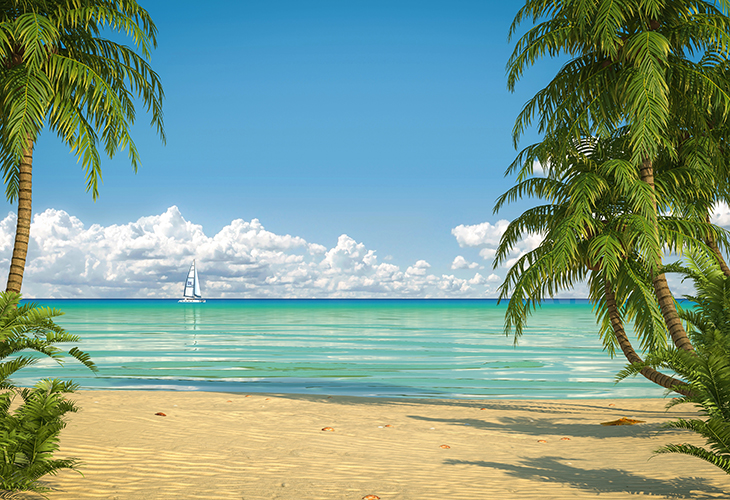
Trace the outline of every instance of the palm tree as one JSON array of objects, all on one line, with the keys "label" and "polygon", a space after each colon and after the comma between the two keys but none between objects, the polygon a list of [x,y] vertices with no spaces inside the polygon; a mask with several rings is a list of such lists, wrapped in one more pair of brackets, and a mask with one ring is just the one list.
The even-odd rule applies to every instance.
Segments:
[{"label": "palm tree", "polygon": [[668,406],[685,403],[691,403],[698,407],[704,419],[679,419],[668,423],[667,427],[692,430],[705,438],[710,450],[691,444],[667,444],[654,453],[680,453],[700,458],[713,464],[730,474],[730,278],[723,271],[711,252],[691,252],[687,260],[687,266],[673,265],[668,270],[678,272],[693,280],[696,292],[694,296],[686,296],[694,308],[680,310],[680,315],[689,325],[688,333],[696,347],[696,355],[677,348],[649,354],[645,362],[631,364],[616,376],[618,380],[631,376],[648,366],[665,367],[673,370],[688,381],[689,390],[685,396],[672,400]]},{"label": "palm tree", "polygon": [[[656,162],[663,154],[672,162],[689,165],[706,174],[722,172],[727,179],[726,165],[713,162],[713,152],[722,149],[714,129],[723,129],[730,109],[730,88],[727,77],[727,55],[730,44],[730,21],[727,1],[680,0],[669,2],[658,0],[628,0],[613,2],[594,0],[528,0],[516,16],[510,31],[511,37],[523,21],[529,18],[535,23],[518,41],[508,64],[508,86],[512,91],[524,70],[546,55],[566,54],[570,58],[549,84],[527,103],[516,121],[513,133],[515,145],[537,113],[537,128],[550,146],[552,159],[566,157],[575,143],[594,137],[605,138],[618,135],[625,136],[626,164],[635,170],[635,176],[614,178],[615,183],[628,180],[635,190],[632,196],[644,199],[634,214],[645,219],[642,252],[665,325],[675,345],[687,350],[693,349],[677,313],[673,298],[661,269],[663,249],[660,232],[661,207],[656,182]],[[708,193],[722,181],[707,184]],[[706,223],[706,238],[712,236]],[[637,176],[642,184],[632,183]],[[555,169],[564,163],[556,162]]]},{"label": "palm tree", "polygon": [[[510,223],[502,238],[495,257],[495,266],[505,261],[523,232],[543,234],[543,241],[536,249],[521,256],[509,270],[500,289],[500,300],[510,296],[505,319],[506,330],[521,336],[529,311],[546,298],[583,280],[589,281],[589,295],[600,321],[600,335],[608,352],[613,356],[618,346],[631,363],[642,363],[641,359],[631,344],[624,328],[624,321],[633,322],[643,350],[653,351],[667,344],[663,318],[653,292],[647,256],[653,255],[652,239],[646,236],[651,230],[645,214],[654,208],[640,192],[644,184],[626,157],[623,137],[585,142],[563,158],[550,157],[551,147],[545,141],[527,149],[513,165],[525,164],[525,157],[548,164],[546,177],[530,176],[525,167],[519,172],[517,184],[498,199],[495,211],[509,201],[533,196],[544,200],[545,204],[529,209]],[[717,241],[726,241],[723,232],[690,213],[681,216],[663,215],[657,219],[660,244],[670,248],[705,247],[704,238],[708,233]],[[703,180],[702,173],[688,166],[659,169],[656,183],[661,208],[682,204],[673,194],[681,193],[672,187],[678,184],[690,190]],[[664,387],[686,392],[681,381],[658,372],[650,365],[640,371],[648,379]]]},{"label": "palm tree", "polygon": [[[19,304],[21,296],[13,292],[0,292],[0,399],[0,490],[16,491],[21,490],[46,491],[37,481],[43,476],[65,468],[75,469],[78,464],[74,459],[53,459],[53,454],[59,447],[58,435],[65,425],[63,417],[66,413],[78,411],[76,406],[64,396],[79,387],[75,383],[52,379],[43,379],[30,388],[17,388],[10,378],[20,369],[38,363],[41,358],[25,355],[13,356],[27,350],[35,351],[61,362],[63,353],[55,344],[80,341],[78,337],[67,332],[52,320],[62,312],[50,308],[38,307],[34,304]],[[66,352],[92,370],[98,371],[88,354],[75,347]],[[13,399],[20,395],[21,403],[11,412]]]},{"label": "palm tree", "polygon": [[[49,357],[61,363],[64,353],[55,344],[62,343],[79,342],[80,338],[67,332],[53,321],[53,318],[60,316],[62,312],[56,309],[40,307],[32,303],[20,305],[21,295],[14,292],[0,292],[0,391],[5,391],[0,394],[0,402],[12,397],[12,392],[6,391],[17,389],[11,378],[14,373],[23,368],[40,362],[38,357],[27,356],[15,357],[8,361],[5,359],[23,351],[32,350]],[[95,372],[96,367],[87,354],[74,347],[66,353]]]},{"label": "palm tree", "polygon": [[[9,201],[18,203],[17,229],[7,286],[8,291],[20,292],[30,232],[33,148],[41,131],[46,126],[57,134],[78,158],[86,173],[86,186],[96,200],[101,176],[100,141],[109,158],[125,148],[135,172],[139,164],[138,152],[130,135],[130,128],[135,118],[134,96],[140,98],[151,115],[151,121],[164,143],[163,121],[161,104],[164,95],[159,78],[148,63],[151,48],[156,46],[156,28],[148,13],[132,0],[0,0],[0,165]],[[131,48],[100,36],[109,30],[123,32],[130,36],[140,55]]]}]

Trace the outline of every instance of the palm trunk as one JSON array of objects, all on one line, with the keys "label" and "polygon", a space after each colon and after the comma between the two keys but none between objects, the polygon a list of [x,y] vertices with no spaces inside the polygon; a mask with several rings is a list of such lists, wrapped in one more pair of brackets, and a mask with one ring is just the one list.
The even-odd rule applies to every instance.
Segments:
[{"label": "palm trunk", "polygon": [[7,284],[6,291],[20,293],[21,289],[28,248],[32,211],[31,197],[32,191],[32,170],[33,142],[29,137],[19,167],[18,202],[18,211],[15,240]]},{"label": "palm trunk", "polygon": [[[677,348],[693,352],[694,349],[687,335],[676,310],[675,302],[667,283],[666,277],[663,273],[659,274],[655,274],[656,268],[652,269],[652,281],[658,303],[667,328],[674,343]],[[652,200],[654,207],[654,213],[657,214],[657,206],[655,194],[655,188],[653,172],[653,165],[651,159],[645,159],[642,163],[640,174],[641,180],[649,184],[652,192]],[[661,266],[661,255],[657,255],[654,265],[657,267]],[[657,224],[655,221],[655,235],[659,241]]]},{"label": "palm trunk", "polygon": [[[630,363],[642,363],[643,361],[633,348],[625,331],[623,324],[615,299],[615,295],[609,282],[607,281],[605,287],[605,298],[610,321],[616,338],[623,353]],[[673,390],[684,395],[689,395],[689,392],[681,388],[687,385],[680,380],[674,378],[657,371],[650,367],[645,367],[639,372],[646,378],[652,382],[665,388]]]},{"label": "palm trunk", "polygon": [[720,267],[722,271],[725,276],[730,277],[730,269],[725,261],[723,256],[716,242],[712,238],[708,238],[706,242],[716,258]]},{"label": "palm trunk", "polygon": [[[712,236],[707,236],[706,243],[716,258],[719,265],[722,271],[725,276],[730,277],[730,269],[727,264],[715,240]],[[711,222],[709,213],[705,215],[705,220],[708,224]]]}]

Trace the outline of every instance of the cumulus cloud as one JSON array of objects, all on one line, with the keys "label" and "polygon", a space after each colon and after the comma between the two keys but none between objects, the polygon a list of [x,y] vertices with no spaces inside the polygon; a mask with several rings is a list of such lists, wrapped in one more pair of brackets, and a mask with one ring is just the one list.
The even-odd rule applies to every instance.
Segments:
[{"label": "cumulus cloud", "polygon": [[502,235],[509,225],[509,221],[505,220],[499,220],[493,225],[489,222],[473,225],[460,225],[452,229],[452,234],[455,236],[460,247],[476,247],[485,246],[496,247]]},{"label": "cumulus cloud", "polygon": [[547,169],[538,161],[534,161],[533,164],[533,175],[537,177],[547,177]]},{"label": "cumulus cloud", "polygon": [[479,251],[479,255],[485,260],[490,260],[494,258],[496,254],[496,248],[483,248]]},{"label": "cumulus cloud", "polygon": [[501,277],[493,273],[486,278],[479,273],[476,273],[474,277],[468,280],[469,285],[482,285],[488,283],[494,283],[498,284],[502,281]]},{"label": "cumulus cloud", "polygon": [[721,226],[725,228],[730,228],[730,208],[727,204],[723,202],[719,202],[713,209],[711,216],[711,222],[716,225]]},{"label": "cumulus cloud", "polygon": [[452,275],[442,275],[441,279],[438,285],[439,289],[443,291],[454,293],[464,293],[469,292],[471,288],[469,280],[458,278]]},{"label": "cumulus cloud", "polygon": [[505,261],[502,267],[508,268],[514,265],[522,256],[535,249],[543,242],[543,235],[532,233],[529,234],[524,235],[522,239],[515,244],[511,257]]},{"label": "cumulus cloud", "polygon": [[[125,224],[105,226],[95,224],[88,227],[79,219],[61,210],[50,209],[34,216],[23,290],[26,297],[179,297],[182,292],[182,283],[191,261],[196,258],[205,296],[210,298],[225,297],[494,297],[494,286],[501,278],[485,278],[478,273],[471,279],[432,274],[430,263],[420,259],[404,270],[389,262],[381,262],[376,251],[343,233],[332,248],[297,236],[276,234],[267,230],[258,219],[234,220],[212,237],[205,234],[201,226],[185,219],[177,207],[173,206],[162,214],[150,216]],[[11,213],[0,222],[0,272],[7,272],[14,239],[15,215]],[[473,269],[475,265],[464,260],[453,262],[462,269]]]},{"label": "cumulus cloud", "polygon": [[[452,233],[455,237],[460,247],[472,247],[479,248],[479,255],[485,260],[490,260],[494,258],[499,241],[509,225],[509,221],[505,220],[500,220],[493,224],[486,222],[474,225],[460,225],[452,229]],[[522,256],[528,252],[537,248],[543,239],[542,235],[531,233],[526,235],[514,245],[511,257],[504,263],[503,267],[510,267]],[[456,259],[451,269],[455,269]]]},{"label": "cumulus cloud", "polygon": [[406,274],[412,276],[425,276],[427,269],[431,267],[429,263],[424,260],[418,260],[414,265],[407,268]]},{"label": "cumulus cloud", "polygon": [[459,255],[454,260],[451,265],[451,269],[472,269],[480,267],[478,263],[470,262],[466,260],[463,256]]},{"label": "cumulus cloud", "polygon": [[472,279],[468,280],[469,284],[477,285],[484,284],[486,281],[484,277],[479,273],[476,273],[474,277]]}]

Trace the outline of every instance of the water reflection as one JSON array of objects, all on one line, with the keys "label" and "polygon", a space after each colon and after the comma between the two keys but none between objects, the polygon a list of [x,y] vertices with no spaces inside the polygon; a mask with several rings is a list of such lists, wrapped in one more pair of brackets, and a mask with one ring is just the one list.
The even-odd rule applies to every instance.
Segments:
[{"label": "water reflection", "polygon": [[193,332],[193,334],[188,345],[194,351],[198,351],[198,346],[197,331],[198,333],[201,314],[200,308],[198,304],[183,304],[183,324],[184,330]]}]

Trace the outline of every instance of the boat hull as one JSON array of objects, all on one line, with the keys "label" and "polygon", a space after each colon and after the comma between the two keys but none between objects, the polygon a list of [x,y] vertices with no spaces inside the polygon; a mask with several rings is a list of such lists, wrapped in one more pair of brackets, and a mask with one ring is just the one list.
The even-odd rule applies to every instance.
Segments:
[{"label": "boat hull", "polygon": [[204,299],[182,299],[177,302],[179,303],[204,303],[207,301]]}]

